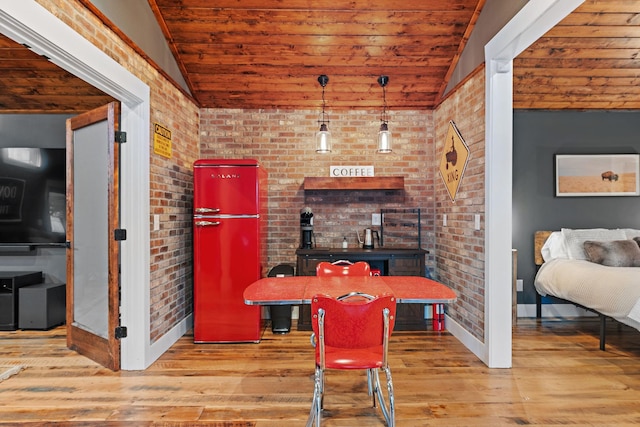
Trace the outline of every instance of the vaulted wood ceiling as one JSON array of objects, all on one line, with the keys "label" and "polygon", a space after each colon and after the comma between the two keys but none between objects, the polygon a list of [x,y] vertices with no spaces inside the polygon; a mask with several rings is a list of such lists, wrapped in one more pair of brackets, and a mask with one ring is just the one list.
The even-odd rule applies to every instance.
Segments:
[{"label": "vaulted wood ceiling", "polygon": [[380,75],[388,75],[387,103],[395,109],[429,109],[437,104],[485,0],[390,0],[364,1],[342,0],[320,1],[298,0],[275,1],[263,0],[148,0],[196,98],[202,107],[223,108],[318,108],[322,90],[316,78],[323,73],[329,77],[326,92],[327,105],[332,109],[365,108],[381,108],[383,91],[376,81]]},{"label": "vaulted wood ceiling", "polygon": [[[379,109],[382,102],[382,90],[375,79],[382,74],[388,75],[387,100],[390,109],[430,109],[438,104],[485,0],[381,0],[366,2],[339,0],[324,2],[305,0],[148,0],[163,30],[196,100],[204,108],[277,108],[316,109],[320,107],[321,88],[316,79],[321,73],[329,76],[326,94],[328,109]],[[586,0],[580,7],[514,61],[514,109],[640,109],[640,0]],[[110,101],[110,97],[95,89],[22,46],[4,37],[0,37],[0,111],[6,113],[39,112],[73,113],[87,110]]]}]

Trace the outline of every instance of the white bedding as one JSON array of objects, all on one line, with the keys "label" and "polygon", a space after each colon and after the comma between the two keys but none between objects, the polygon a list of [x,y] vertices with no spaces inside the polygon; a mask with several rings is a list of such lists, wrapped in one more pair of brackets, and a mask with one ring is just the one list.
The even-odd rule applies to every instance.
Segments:
[{"label": "white bedding", "polygon": [[544,263],[537,274],[534,283],[537,290],[542,296],[549,295],[558,297],[591,309],[640,330],[640,267],[609,267],[583,260],[575,260],[558,258]]}]

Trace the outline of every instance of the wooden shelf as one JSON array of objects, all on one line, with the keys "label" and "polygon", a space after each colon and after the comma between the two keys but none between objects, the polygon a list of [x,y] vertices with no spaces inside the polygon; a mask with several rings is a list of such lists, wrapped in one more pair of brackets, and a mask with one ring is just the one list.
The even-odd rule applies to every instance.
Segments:
[{"label": "wooden shelf", "polygon": [[323,177],[305,177],[303,186],[304,190],[404,190],[404,176],[384,176],[382,177],[343,177],[339,178]]}]

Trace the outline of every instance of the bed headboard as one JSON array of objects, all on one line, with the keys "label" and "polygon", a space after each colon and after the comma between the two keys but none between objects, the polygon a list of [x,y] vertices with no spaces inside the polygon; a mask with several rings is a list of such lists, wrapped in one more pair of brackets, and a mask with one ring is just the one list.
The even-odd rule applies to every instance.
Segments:
[{"label": "bed headboard", "polygon": [[541,253],[541,250],[544,244],[550,235],[551,235],[552,231],[541,230],[543,231],[536,231],[534,241],[534,255],[535,265],[539,267],[544,263],[544,260]]}]

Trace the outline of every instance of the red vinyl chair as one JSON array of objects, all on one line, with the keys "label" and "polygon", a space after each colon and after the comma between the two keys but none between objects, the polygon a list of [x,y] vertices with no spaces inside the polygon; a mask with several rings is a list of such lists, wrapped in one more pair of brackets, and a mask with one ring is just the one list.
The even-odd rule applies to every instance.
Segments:
[{"label": "red vinyl chair", "polygon": [[[387,356],[389,339],[394,327],[396,308],[396,301],[394,296],[388,294],[376,297],[360,293],[351,293],[338,298],[334,298],[326,295],[317,295],[312,298],[312,327],[317,339],[315,351],[315,379],[313,401],[309,417],[306,426],[312,427],[315,421],[316,427],[321,426],[324,390],[324,374],[326,369],[349,370],[358,369],[367,370],[369,381],[369,393],[373,398],[373,406],[376,407],[376,396],[388,427],[395,427],[395,409],[392,378]],[[380,384],[379,370],[383,370],[386,376],[387,402]]]},{"label": "red vinyl chair", "polygon": [[358,276],[370,276],[371,272],[369,264],[367,262],[361,261],[354,263],[345,260],[341,260],[331,263],[322,261],[316,265],[316,276],[339,276],[343,275]]},{"label": "red vinyl chair", "polygon": [[[367,262],[359,261],[354,263],[347,260],[339,260],[332,263],[328,262],[321,262],[316,265],[316,276],[370,276],[371,274],[370,266]],[[372,384],[371,372],[367,370],[367,382],[369,390],[369,394],[371,394]],[[312,345],[316,346],[316,334],[312,333],[310,338]]]}]

